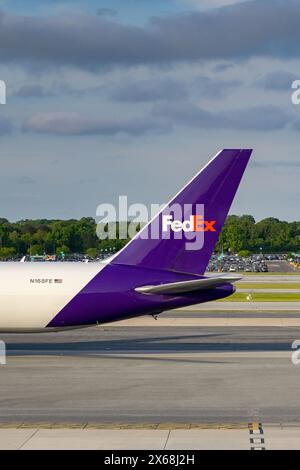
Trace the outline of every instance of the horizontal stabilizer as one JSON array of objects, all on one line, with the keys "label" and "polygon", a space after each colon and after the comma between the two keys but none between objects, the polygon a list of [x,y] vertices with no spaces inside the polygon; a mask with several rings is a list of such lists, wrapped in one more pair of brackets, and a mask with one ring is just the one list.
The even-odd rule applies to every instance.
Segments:
[{"label": "horizontal stabilizer", "polygon": [[163,294],[171,294],[169,295],[182,294],[202,290],[208,289],[212,289],[221,285],[230,283],[231,284],[241,279],[241,277],[233,276],[216,276],[213,277],[183,281],[157,285],[153,286],[144,286],[135,288],[136,292],[147,294],[154,294],[158,295]]}]

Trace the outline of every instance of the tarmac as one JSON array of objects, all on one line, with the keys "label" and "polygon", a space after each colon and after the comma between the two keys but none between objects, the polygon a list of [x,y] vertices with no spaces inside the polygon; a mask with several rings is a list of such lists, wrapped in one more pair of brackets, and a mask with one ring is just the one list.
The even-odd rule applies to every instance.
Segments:
[{"label": "tarmac", "polygon": [[170,428],[162,429],[70,429],[66,428],[58,429],[23,428],[15,429],[0,429],[0,450],[112,450],[126,450],[131,449],[140,450],[156,450],[164,452],[170,450],[275,450],[283,449],[298,450],[300,441],[300,426],[264,426],[258,423],[250,423],[244,425],[210,428],[204,425],[193,429],[174,429]]},{"label": "tarmac", "polygon": [[200,306],[164,313],[156,320],[149,316],[86,329],[45,334],[1,335],[7,350],[6,364],[0,365],[0,449],[149,449],[166,450],[189,449],[300,449],[300,366],[292,362],[292,343],[300,338],[300,307],[292,303],[293,309],[286,310],[286,305],[275,304],[280,308],[260,311],[258,307],[246,311],[232,308],[232,301],[225,311],[204,309]]},{"label": "tarmac", "polygon": [[276,312],[280,311],[284,313],[289,311],[300,312],[300,302],[296,301],[286,302],[258,302],[254,301],[236,302],[222,301],[224,302],[216,301],[212,301],[212,302],[190,306],[191,307],[185,307],[180,311],[193,311],[197,312],[201,311],[207,313],[213,311],[219,311],[228,312],[241,311],[245,312],[250,311],[254,311],[259,314],[262,312],[267,311]]}]

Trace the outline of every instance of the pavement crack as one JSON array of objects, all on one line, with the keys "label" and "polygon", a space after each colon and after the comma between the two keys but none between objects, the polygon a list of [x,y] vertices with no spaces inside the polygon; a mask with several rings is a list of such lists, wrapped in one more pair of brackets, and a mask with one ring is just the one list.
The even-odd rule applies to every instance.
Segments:
[{"label": "pavement crack", "polygon": [[168,433],[165,444],[163,450],[167,450],[166,449],[169,439],[171,431],[171,428],[170,430],[169,428]]},{"label": "pavement crack", "polygon": [[28,442],[38,433],[39,429],[37,429],[39,428],[35,429],[33,433],[23,442],[19,448],[19,450],[23,450],[22,449],[27,443]]}]

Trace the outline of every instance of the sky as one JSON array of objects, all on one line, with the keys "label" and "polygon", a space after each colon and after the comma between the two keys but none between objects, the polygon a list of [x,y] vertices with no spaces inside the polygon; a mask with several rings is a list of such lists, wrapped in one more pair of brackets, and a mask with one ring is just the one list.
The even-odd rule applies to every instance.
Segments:
[{"label": "sky", "polygon": [[127,195],[129,203],[161,204],[167,201],[209,160],[222,148],[253,148],[254,152],[231,210],[235,215],[251,214],[258,220],[267,217],[276,217],[287,221],[300,220],[298,205],[300,194],[300,106],[291,103],[292,82],[300,78],[300,31],[298,23],[300,4],[298,0],[53,0],[0,0],[0,79],[5,81],[7,88],[7,104],[0,106],[0,216],[13,220],[32,218],[77,218],[96,215],[97,206],[102,203],[117,203],[119,195]]}]

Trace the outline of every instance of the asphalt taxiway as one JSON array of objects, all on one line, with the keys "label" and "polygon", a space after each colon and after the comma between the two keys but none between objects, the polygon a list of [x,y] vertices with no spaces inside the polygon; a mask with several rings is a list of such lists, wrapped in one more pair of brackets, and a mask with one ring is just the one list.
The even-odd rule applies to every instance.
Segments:
[{"label": "asphalt taxiway", "polygon": [[[0,448],[103,448],[112,449],[136,447],[137,439],[142,448],[172,449],[187,448],[262,448],[262,432],[269,448],[300,448],[300,365],[293,365],[291,344],[300,337],[300,311],[232,312],[210,312],[188,309],[165,313],[157,320],[145,317],[87,329],[45,334],[0,335],[7,347],[7,363],[0,366]],[[248,429],[261,423],[255,442]]]},{"label": "asphalt taxiway", "polygon": [[196,423],[243,422],[262,421],[266,423],[300,423],[299,399],[300,393],[300,366],[293,365],[291,358],[291,346],[293,341],[300,338],[300,326],[289,327],[281,326],[228,326],[224,327],[212,326],[158,326],[158,319],[154,326],[116,326],[112,324],[105,327],[40,335],[1,335],[7,346],[7,364],[0,366],[0,423],[101,423]]}]

